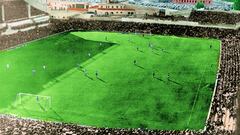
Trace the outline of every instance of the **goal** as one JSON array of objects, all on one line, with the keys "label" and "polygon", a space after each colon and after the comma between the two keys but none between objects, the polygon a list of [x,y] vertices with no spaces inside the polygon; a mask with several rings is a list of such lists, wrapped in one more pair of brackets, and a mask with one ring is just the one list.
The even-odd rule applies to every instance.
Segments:
[{"label": "goal", "polygon": [[51,110],[52,100],[51,96],[46,96],[34,94],[26,93],[18,93],[16,98],[16,102],[19,107],[19,105],[25,108],[26,109],[40,110],[44,111],[48,111],[50,108]]}]

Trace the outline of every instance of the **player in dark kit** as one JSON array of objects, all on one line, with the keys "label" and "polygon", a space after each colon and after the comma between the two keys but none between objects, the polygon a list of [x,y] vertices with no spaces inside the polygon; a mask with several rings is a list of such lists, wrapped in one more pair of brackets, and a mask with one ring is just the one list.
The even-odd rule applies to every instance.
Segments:
[{"label": "player in dark kit", "polygon": [[137,63],[137,61],[135,60],[133,62],[135,66]]},{"label": "player in dark kit", "polygon": [[155,78],[155,72],[152,72],[152,77]]},{"label": "player in dark kit", "polygon": [[100,77],[99,76],[99,74],[97,70],[95,73],[96,78]]}]

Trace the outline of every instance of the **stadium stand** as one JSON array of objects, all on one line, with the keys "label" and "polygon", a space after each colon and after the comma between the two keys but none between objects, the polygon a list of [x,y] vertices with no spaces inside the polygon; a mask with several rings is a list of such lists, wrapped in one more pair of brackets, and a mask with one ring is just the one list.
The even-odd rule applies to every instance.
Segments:
[{"label": "stadium stand", "polygon": [[221,12],[205,11],[197,11],[193,10],[190,15],[189,20],[190,21],[198,22],[202,24],[235,24],[239,22],[240,22],[240,14],[238,13]]},{"label": "stadium stand", "polygon": [[34,16],[40,15],[43,14],[47,14],[44,12],[39,10],[34,7],[31,7],[31,15]]},{"label": "stadium stand", "polygon": [[28,17],[27,10],[27,6],[25,2],[23,1],[18,0],[14,1],[4,1],[4,3],[3,3],[5,7],[4,10],[5,8],[5,19],[6,21],[18,19],[26,18]]},{"label": "stadium stand", "polygon": [[[156,24],[140,23],[128,22],[106,21],[87,21],[79,19],[61,20],[52,20],[49,23],[49,17],[42,12],[34,8],[31,8],[32,14],[35,18],[28,19],[26,3],[23,0],[5,1],[6,7],[6,12],[10,12],[6,17],[7,23],[0,21],[0,50],[8,49],[17,45],[64,31],[75,30],[94,30],[107,31],[130,32],[150,32],[154,34],[171,35],[189,37],[194,37],[213,38],[220,39],[222,42],[220,68],[217,79],[217,85],[215,94],[213,100],[209,118],[206,123],[206,130],[202,131],[193,131],[189,130],[179,131],[166,131],[142,129],[117,129],[101,128],[85,127],[72,124],[60,123],[53,123],[29,119],[25,119],[8,115],[0,115],[0,135],[17,134],[148,134],[181,135],[186,134],[193,135],[228,135],[233,134],[235,129],[238,135],[240,126],[236,124],[236,119],[239,124],[240,112],[236,109],[240,107],[238,95],[240,81],[240,30],[224,29],[201,27]],[[193,11],[188,20],[198,22],[205,24],[235,24],[239,22],[240,14],[235,14],[203,11]],[[182,17],[177,18],[169,17],[166,19],[177,20],[182,20]],[[8,30],[12,31],[6,33]]]},{"label": "stadium stand", "polygon": [[[45,13],[33,7],[29,8],[31,9],[31,12],[29,12],[28,13],[28,4],[23,0],[5,0],[0,2],[0,5],[4,5],[4,7],[5,21],[3,22],[1,18],[0,27],[0,34],[2,35],[12,35],[13,38],[15,36],[11,34],[15,34],[19,32],[24,32],[35,29],[38,27],[45,27],[49,25],[49,21],[50,17]],[[3,40],[6,38],[3,36],[1,40]],[[3,43],[0,48],[1,48],[5,45]],[[28,32],[31,33],[31,32],[32,31]],[[30,13],[30,17],[29,14],[29,13]]]},{"label": "stadium stand", "polygon": [[[23,0],[4,0],[0,2],[0,6],[4,5],[5,17],[5,21],[19,20],[21,20],[29,18],[28,13],[28,4]],[[37,9],[31,6],[31,16],[46,15],[46,13],[44,13],[44,12]],[[0,15],[1,19],[2,18],[2,12]],[[3,20],[0,20],[0,21],[1,22]]]},{"label": "stadium stand", "polygon": [[6,32],[7,27],[6,23],[2,23],[1,25],[0,23],[0,33],[4,32],[5,30]]},{"label": "stadium stand", "polygon": [[[202,132],[198,131],[192,131],[188,130],[182,131],[157,131],[134,129],[123,130],[121,129],[107,129],[89,128],[61,123],[51,123],[39,121],[35,121],[6,116],[2,116],[1,121],[7,121],[4,123],[17,123],[17,127],[12,124],[1,126],[0,131],[4,133],[15,132],[35,132],[40,135],[43,132],[54,132],[65,133],[68,131],[72,133],[82,133],[97,134],[106,133],[113,134],[117,133],[122,134],[138,134],[136,133],[145,134],[184,134],[188,133],[189,134],[232,134],[237,126],[236,124],[237,112],[237,92],[240,82],[239,69],[240,71],[240,48],[239,44],[240,32],[239,30],[223,29],[200,27],[170,25],[138,23],[131,22],[98,21],[88,21],[75,19],[61,21],[59,20],[52,20],[51,24],[48,27],[38,28],[25,32],[19,32],[12,35],[5,35],[0,38],[1,45],[0,48],[5,49],[16,45],[22,43],[33,40],[38,38],[47,36],[52,34],[70,30],[95,30],[108,31],[131,32],[136,32],[134,31],[143,32],[150,31],[155,34],[172,35],[190,37],[195,37],[216,38],[222,40],[222,51],[220,67],[218,75],[217,88],[212,104],[210,115],[206,125],[206,130]],[[35,127],[38,123],[40,126],[39,130],[27,130]],[[60,129],[69,129],[65,131]]]},{"label": "stadium stand", "polygon": [[41,121],[26,119],[20,119],[16,117],[12,116],[3,115],[1,116],[0,117],[0,123],[4,123],[3,124],[0,128],[0,134],[6,135],[9,134],[45,134],[50,135],[54,134],[75,135],[73,134],[86,135],[97,135],[95,134],[102,135],[107,135],[105,134],[112,135],[124,135],[122,134],[131,135],[145,135],[143,134],[154,135],[152,134],[159,135],[183,135],[187,133],[189,133],[189,135],[198,135],[202,134],[199,132],[195,132],[187,130],[185,131],[153,131],[149,130],[133,129],[121,129],[101,128],[85,127],[72,124],[54,123],[49,123]]},{"label": "stadium stand", "polygon": [[[0,23],[3,23],[2,18],[2,12],[0,8]],[[1,8],[2,4],[0,1],[0,6]]]},{"label": "stadium stand", "polygon": [[47,36],[52,34],[48,29],[48,27],[39,27],[31,30],[25,31],[20,31],[14,34],[9,35],[5,35],[1,36],[0,40],[1,44],[0,48],[1,50],[4,49],[9,48],[18,44],[19,44],[36,39]]},{"label": "stadium stand", "polygon": [[238,13],[232,13],[220,11],[216,12],[210,11],[200,11],[192,10],[189,17],[180,16],[168,15],[157,14],[149,15],[146,16],[145,19],[157,19],[155,18],[162,20],[180,21],[188,21],[197,22],[201,24],[221,24],[226,25],[224,24],[231,25],[235,25],[240,22],[240,14]]}]

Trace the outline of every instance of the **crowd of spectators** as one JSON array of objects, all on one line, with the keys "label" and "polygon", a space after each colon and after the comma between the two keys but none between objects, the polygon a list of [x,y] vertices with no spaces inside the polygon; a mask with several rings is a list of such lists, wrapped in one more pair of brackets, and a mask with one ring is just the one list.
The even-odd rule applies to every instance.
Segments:
[{"label": "crowd of spectators", "polygon": [[169,15],[165,15],[154,13],[156,14],[150,15],[146,15],[144,19],[157,19],[164,20],[179,21],[188,21],[188,18],[183,16],[179,16]]},{"label": "crowd of spectators", "polygon": [[240,14],[238,13],[221,12],[205,11],[199,11],[193,10],[190,15],[189,20],[190,21],[198,22],[202,24],[235,24],[239,22],[240,22]]},{"label": "crowd of spectators", "polygon": [[6,21],[11,20],[23,18],[27,18],[28,16],[28,11],[26,3],[22,1],[16,0],[18,1],[5,1],[1,3],[4,4],[5,15],[5,19]]},{"label": "crowd of spectators", "polygon": [[153,14],[154,15],[147,15],[146,14],[145,19],[158,19],[163,20],[180,21],[186,21],[197,22],[201,24],[207,25],[209,24],[213,25],[211,24],[230,25],[235,25],[238,23],[240,23],[240,14],[238,13],[234,13],[219,11],[220,12],[206,11],[202,11],[192,10],[189,16],[190,17],[186,17],[179,15],[165,15],[162,13],[161,12]]},{"label": "crowd of spectators", "polygon": [[62,134],[65,135],[74,135],[72,134],[81,135],[96,135],[94,134],[101,135],[153,135],[186,135],[184,134],[193,135],[199,135],[203,134],[203,133],[196,131],[185,130],[183,131],[171,131],[155,130],[133,129],[125,129],[103,128],[99,128],[83,126],[79,126],[74,124],[66,124],[62,123],[46,122],[37,120],[29,119],[23,119],[8,115],[0,115],[0,134],[3,135],[17,134],[18,135],[27,134],[46,135],[58,135]]},{"label": "crowd of spectators", "polygon": [[89,21],[77,19],[71,19],[69,20],[52,20],[49,26],[32,30],[25,32],[19,32],[15,34],[0,37],[0,49],[5,49],[16,45],[22,43],[57,33],[72,30],[106,31],[129,32],[134,32],[149,33],[167,35],[172,35],[188,37],[217,38],[216,39],[221,39],[222,43],[220,65],[220,69],[218,73],[216,89],[208,121],[206,123],[206,130],[202,131],[192,131],[188,130],[180,131],[156,131],[140,129],[120,129],[98,128],[86,127],[61,123],[53,123],[19,118],[3,115],[0,119],[0,134],[8,134],[17,133],[30,134],[34,133],[39,134],[71,134],[75,133],[80,134],[164,134],[168,135],[185,134],[202,134],[206,135],[211,134],[225,135],[232,134],[237,126],[235,125],[237,116],[240,115],[237,111],[237,91],[239,87],[240,73],[240,30],[223,29],[200,27],[171,25],[153,24],[128,22],[108,21]]},{"label": "crowd of spectators", "polygon": [[[48,30],[49,28],[49,26],[45,27],[38,27],[34,29],[26,31],[21,31],[20,33],[20,31],[14,34],[6,35],[4,35],[0,36],[0,50],[4,50],[5,49],[10,48],[19,44],[20,44],[37,39],[48,36],[54,33],[52,33],[52,32]],[[0,33],[1,35],[1,31]]]},{"label": "crowd of spectators", "polygon": [[[2,17],[2,11],[0,11],[0,23],[2,23],[3,22]],[[0,1],[0,7],[2,5]]]},{"label": "crowd of spectators", "polygon": [[238,35],[234,35],[230,34],[225,37],[220,40],[222,40],[222,44],[220,68],[217,79],[218,79],[217,84],[216,92],[213,99],[212,104],[212,106],[209,119],[208,118],[208,123],[207,128],[211,130],[206,130],[208,131],[212,131],[212,130],[216,131],[220,129],[234,130],[236,127],[237,129],[236,124],[237,116],[239,113],[239,111],[237,115],[237,112],[238,104],[237,93],[239,89],[240,81],[240,49],[239,42],[240,44],[239,32]]},{"label": "crowd of spectators", "polygon": [[[28,4],[23,0],[4,0],[0,1],[0,9],[2,5],[4,5],[5,21],[8,21],[20,19],[24,19],[28,18],[28,6],[27,8]],[[45,13],[33,7],[31,7],[31,16],[34,16],[43,14]],[[0,11],[0,24],[2,21],[2,14]],[[1,8],[0,10],[1,12]]]}]

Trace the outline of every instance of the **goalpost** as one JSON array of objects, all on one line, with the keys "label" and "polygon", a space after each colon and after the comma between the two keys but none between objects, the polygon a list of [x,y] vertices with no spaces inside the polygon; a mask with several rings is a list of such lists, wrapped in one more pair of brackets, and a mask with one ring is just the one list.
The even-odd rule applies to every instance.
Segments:
[{"label": "goalpost", "polygon": [[28,106],[31,108],[38,109],[40,109],[44,111],[48,111],[51,108],[52,104],[52,100],[51,96],[46,96],[34,94],[26,93],[18,93],[16,99],[16,101],[17,105],[21,105],[25,107]]}]

